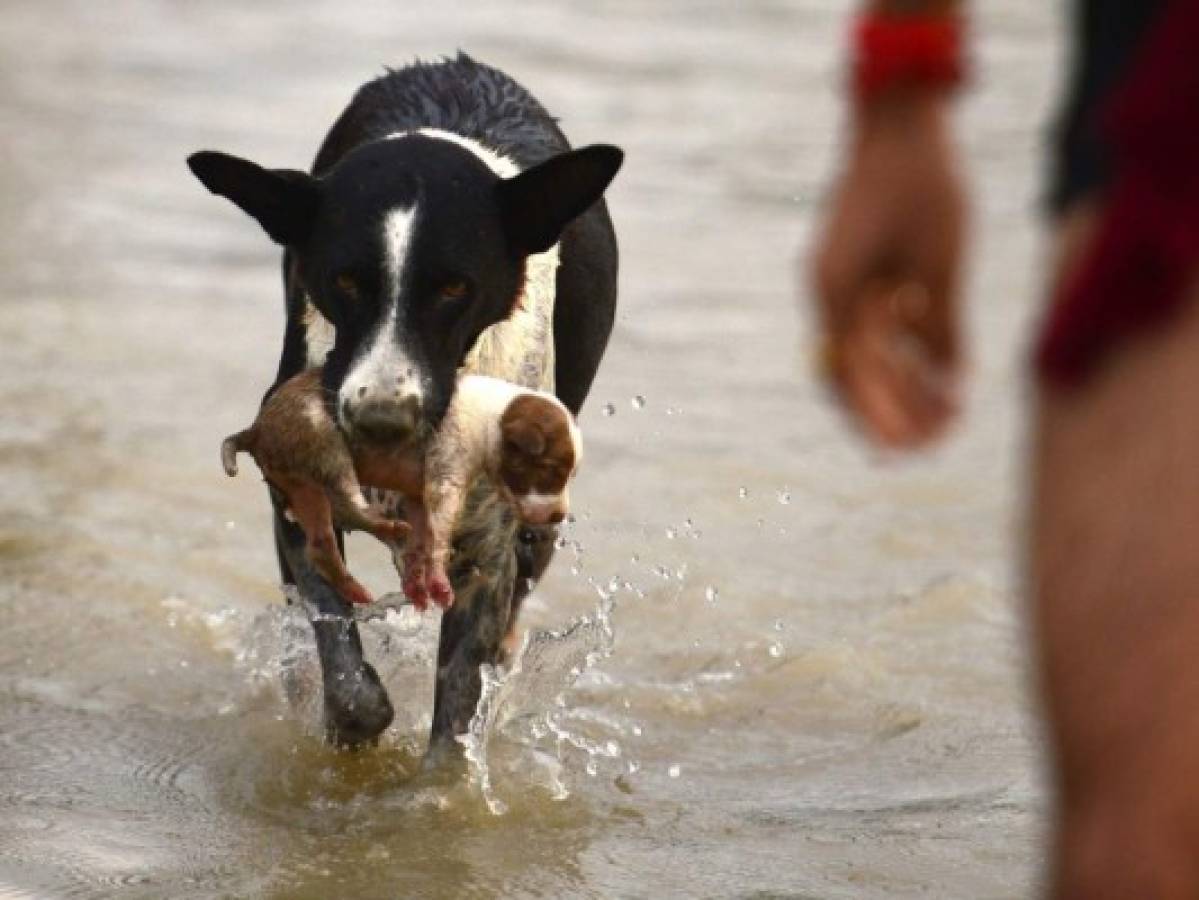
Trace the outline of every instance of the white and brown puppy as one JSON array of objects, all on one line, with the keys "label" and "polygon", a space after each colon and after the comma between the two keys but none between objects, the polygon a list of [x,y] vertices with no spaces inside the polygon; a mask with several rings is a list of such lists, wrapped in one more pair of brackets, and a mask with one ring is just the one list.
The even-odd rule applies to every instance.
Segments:
[{"label": "white and brown puppy", "polygon": [[[348,571],[335,543],[334,524],[371,533],[392,548],[407,596],[422,610],[430,599],[444,607],[454,601],[446,570],[452,535],[472,482],[482,473],[512,506],[519,521],[536,525],[560,522],[568,511],[567,486],[581,458],[581,436],[568,409],[552,394],[526,389],[499,379],[469,375],[461,377],[445,417],[423,452],[414,445],[384,450],[376,445],[347,441],[325,401],[319,368],[291,377],[268,397],[252,426],[222,442],[222,459],[227,475],[237,474],[236,453],[249,452],[255,459],[267,480],[285,496],[290,512],[305,532],[307,556],[317,571],[350,602],[369,603],[372,595]],[[397,491],[406,498],[407,524],[387,519],[373,512],[362,496],[362,485]],[[404,547],[399,542],[411,526],[411,533]]]},{"label": "white and brown puppy", "polygon": [[[512,507],[518,520],[531,526],[561,523],[569,510],[568,484],[578,469],[582,454],[582,436],[569,410],[551,393],[525,388],[500,379],[475,375],[461,376],[452,403],[425,456],[423,510],[428,519],[427,527],[420,520],[421,511],[415,508],[409,518],[414,529],[406,562],[405,591],[418,604],[421,598],[410,593],[408,582],[418,592],[423,581],[436,601],[439,592],[450,591],[446,571],[452,535],[473,479],[483,473]],[[426,575],[419,570],[425,564],[431,567]]]}]

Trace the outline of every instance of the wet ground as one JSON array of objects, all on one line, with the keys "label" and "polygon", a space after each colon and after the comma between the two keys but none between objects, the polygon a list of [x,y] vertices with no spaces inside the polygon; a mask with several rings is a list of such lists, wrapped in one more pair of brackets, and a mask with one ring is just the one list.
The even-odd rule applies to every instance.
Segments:
[{"label": "wet ground", "polygon": [[[796,264],[839,151],[839,61],[845,3],[773,0],[528,0],[519,4],[217,2],[9,0],[0,21],[0,595],[0,897],[788,896],[814,898],[1029,897],[1038,877],[1046,804],[1019,611],[1018,542],[1022,349],[1039,288],[1038,156],[1057,63],[1054,14],[1031,0],[979,7],[980,75],[961,112],[978,213],[970,320],[975,354],[969,421],[941,451],[914,463],[876,458],[852,440],[812,379],[810,322],[796,311]],[[221,473],[217,443],[248,420],[273,373],[283,317],[276,253],[250,220],[204,193],[182,165],[188,151],[211,146],[280,166],[303,166],[356,85],[391,65],[462,49],[511,72],[543,99],[575,141],[620,143],[629,159],[609,197],[622,246],[622,313],[582,426],[589,446],[565,548],[526,610],[532,635],[518,671],[492,687],[478,718],[468,778],[419,771],[430,711],[436,618],[402,614],[366,626],[367,643],[397,702],[397,721],[380,748],[352,756],[325,749],[315,734],[314,662],[302,615],[282,605],[261,484]],[[350,559],[380,591],[395,583],[383,550],[355,537]]]}]

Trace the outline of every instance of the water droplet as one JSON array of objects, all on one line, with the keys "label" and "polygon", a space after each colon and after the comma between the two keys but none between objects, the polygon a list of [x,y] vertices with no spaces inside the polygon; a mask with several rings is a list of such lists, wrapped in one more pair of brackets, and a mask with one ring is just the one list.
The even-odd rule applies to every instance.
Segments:
[{"label": "water droplet", "polygon": [[741,486],[738,490],[738,497],[743,500],[748,498],[749,494],[747,487]]},{"label": "water droplet", "polygon": [[619,576],[614,575],[609,580],[607,586],[607,592],[610,594],[616,593],[622,586],[622,582]]},{"label": "water droplet", "polygon": [[713,604],[717,602],[719,595],[718,591],[713,585],[708,585],[705,589],[704,593],[705,599],[708,603]]},{"label": "water droplet", "polygon": [[630,401],[633,408],[639,410],[644,408],[646,404],[646,398],[642,395],[635,395]]},{"label": "water droplet", "polygon": [[640,557],[638,553],[633,553],[630,558],[631,562],[635,565],[639,563]]},{"label": "water droplet", "polygon": [[640,771],[641,765],[638,761],[630,760],[627,767],[627,770],[630,775],[635,774]]},{"label": "water droplet", "polygon": [[577,520],[576,516],[572,513],[568,513],[566,517],[566,524],[571,525],[575,524]]},{"label": "water droplet", "polygon": [[781,643],[775,642],[769,646],[768,651],[769,655],[773,658],[780,658],[783,654],[784,649]]},{"label": "water droplet", "polygon": [[639,737],[643,734],[642,726],[634,724],[631,729],[633,736]]},{"label": "water droplet", "polygon": [[687,571],[687,566],[684,564],[676,569],[674,576],[677,580],[681,581],[685,580],[686,575]]},{"label": "water droplet", "polygon": [[603,408],[603,414],[606,418],[615,415],[616,411],[615,405],[611,403],[607,403]]},{"label": "water droplet", "polygon": [[226,529],[231,530],[236,529],[236,522],[232,520],[229,520],[224,523]]},{"label": "water droplet", "polygon": [[674,416],[677,411],[672,407],[668,406],[665,411],[666,416]]},{"label": "water droplet", "polygon": [[756,521],[756,526],[760,529],[764,527],[765,523],[765,518],[758,518]]},{"label": "water droplet", "polygon": [[605,751],[608,756],[614,758],[619,757],[621,753],[621,749],[618,743],[613,740],[609,740],[605,746]]},{"label": "water droplet", "polygon": [[781,505],[790,505],[792,497],[789,489],[785,488],[782,490],[777,492],[776,497],[778,501]]},{"label": "water droplet", "polygon": [[671,527],[667,527],[665,530],[665,535],[668,540],[673,540],[677,537],[677,532],[675,528]]},{"label": "water droplet", "polygon": [[572,576],[578,576],[581,571],[581,567],[577,564],[573,564],[570,569]]},{"label": "water droplet", "polygon": [[584,769],[588,775],[594,777],[598,771],[598,766],[594,758],[589,758]]},{"label": "water droplet", "polygon": [[681,773],[681,768],[679,764],[674,764],[669,767],[668,772],[669,777],[673,779],[679,777]]},{"label": "water droplet", "polygon": [[555,548],[560,550],[565,548],[567,546],[568,542],[565,536],[559,535],[555,540],[554,544]]},{"label": "water droplet", "polygon": [[777,632],[782,632],[785,626],[781,619],[776,619],[773,625],[773,629]]}]

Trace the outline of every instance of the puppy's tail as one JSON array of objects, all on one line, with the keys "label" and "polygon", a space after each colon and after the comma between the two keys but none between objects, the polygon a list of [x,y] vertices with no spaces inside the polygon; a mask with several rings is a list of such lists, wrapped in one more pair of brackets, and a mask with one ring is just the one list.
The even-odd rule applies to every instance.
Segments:
[{"label": "puppy's tail", "polygon": [[237,476],[238,471],[236,457],[239,452],[248,452],[252,450],[254,443],[254,432],[252,428],[241,431],[228,437],[221,443],[221,459],[226,474],[231,477]]}]

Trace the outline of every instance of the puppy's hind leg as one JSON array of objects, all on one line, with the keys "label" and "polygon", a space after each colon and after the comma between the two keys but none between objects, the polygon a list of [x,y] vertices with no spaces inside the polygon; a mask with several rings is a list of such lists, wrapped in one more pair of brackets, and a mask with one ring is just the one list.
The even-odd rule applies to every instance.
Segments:
[{"label": "puppy's hind leg", "polygon": [[338,524],[348,529],[369,532],[379,540],[394,549],[407,537],[411,530],[409,524],[401,520],[389,518],[376,512],[366,500],[356,476],[350,473],[335,483],[326,487]]},{"label": "puppy's hind leg", "polygon": [[289,485],[286,492],[291,510],[306,536],[305,552],[314,569],[350,603],[368,604],[373,602],[373,597],[367,589],[350,574],[339,551],[332,521],[332,507],[324,489],[318,485],[306,482]]}]

